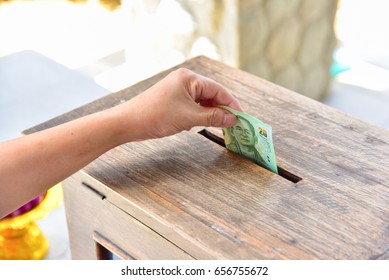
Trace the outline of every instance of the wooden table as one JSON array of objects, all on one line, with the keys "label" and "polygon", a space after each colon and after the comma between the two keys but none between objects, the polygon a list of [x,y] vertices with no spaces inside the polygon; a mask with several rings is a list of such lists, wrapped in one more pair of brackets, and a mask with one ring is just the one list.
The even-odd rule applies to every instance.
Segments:
[{"label": "wooden table", "polygon": [[[281,175],[277,175],[227,150],[220,139],[221,130],[199,127],[167,138],[130,143],[114,148],[63,182],[72,256],[75,259],[107,259],[114,255],[127,259],[389,259],[389,132],[361,121],[320,103],[242,71],[204,57],[197,57],[181,65],[216,80],[227,87],[240,101],[245,111],[272,126],[276,155]],[[167,75],[168,70],[122,91],[110,95],[26,131],[32,133],[120,103],[140,93]]]}]

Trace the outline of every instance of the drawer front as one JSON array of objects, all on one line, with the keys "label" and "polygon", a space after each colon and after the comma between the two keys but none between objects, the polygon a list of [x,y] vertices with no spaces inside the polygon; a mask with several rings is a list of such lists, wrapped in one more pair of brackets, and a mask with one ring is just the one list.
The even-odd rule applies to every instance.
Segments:
[{"label": "drawer front", "polygon": [[119,258],[128,259],[193,259],[191,256],[169,241],[127,213],[110,202],[102,195],[93,189],[93,186],[84,184],[76,176],[69,178],[63,182],[65,205],[69,234],[72,257],[74,259],[106,259],[113,255]]}]

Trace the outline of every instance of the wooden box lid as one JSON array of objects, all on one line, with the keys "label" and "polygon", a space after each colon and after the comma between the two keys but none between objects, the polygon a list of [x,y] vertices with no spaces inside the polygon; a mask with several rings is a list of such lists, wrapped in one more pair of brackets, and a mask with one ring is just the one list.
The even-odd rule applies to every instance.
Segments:
[{"label": "wooden box lid", "polygon": [[[273,129],[273,137],[278,165],[282,168],[282,176],[274,174],[250,161],[239,157],[200,133],[204,128],[200,127],[166,138],[130,143],[117,147],[98,158],[81,171],[86,185],[91,185],[108,200],[196,258],[251,259],[389,259],[389,132],[347,115],[320,103],[242,71],[204,57],[197,57],[176,67],[185,67],[219,82],[229,89],[239,100],[246,112],[271,125]],[[96,111],[110,107],[129,99],[152,85],[169,73],[171,69],[124,90],[110,95],[26,131],[32,133]],[[220,134],[221,129],[211,129],[214,134]]]}]

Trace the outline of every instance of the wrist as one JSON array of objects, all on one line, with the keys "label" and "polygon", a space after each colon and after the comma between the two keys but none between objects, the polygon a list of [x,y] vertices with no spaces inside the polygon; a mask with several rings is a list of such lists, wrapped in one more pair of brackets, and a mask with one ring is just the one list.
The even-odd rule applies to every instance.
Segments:
[{"label": "wrist", "polygon": [[[104,129],[107,137],[108,144],[110,144],[112,148],[116,146],[124,144],[128,142],[137,141],[146,139],[145,135],[145,131],[142,127],[142,117],[140,112],[133,106],[131,101],[117,106],[107,110],[103,112],[105,121]],[[102,130],[101,133],[105,133]]]}]

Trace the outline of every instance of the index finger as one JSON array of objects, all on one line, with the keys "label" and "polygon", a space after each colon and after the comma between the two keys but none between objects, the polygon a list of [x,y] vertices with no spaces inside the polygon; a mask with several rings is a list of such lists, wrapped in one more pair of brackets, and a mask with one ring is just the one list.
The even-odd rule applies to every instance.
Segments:
[{"label": "index finger", "polygon": [[197,75],[197,80],[199,83],[198,87],[195,91],[195,98],[196,102],[200,102],[201,105],[206,106],[213,106],[224,105],[232,108],[239,111],[243,111],[237,99],[232,95],[220,84],[213,80],[203,76]]}]

